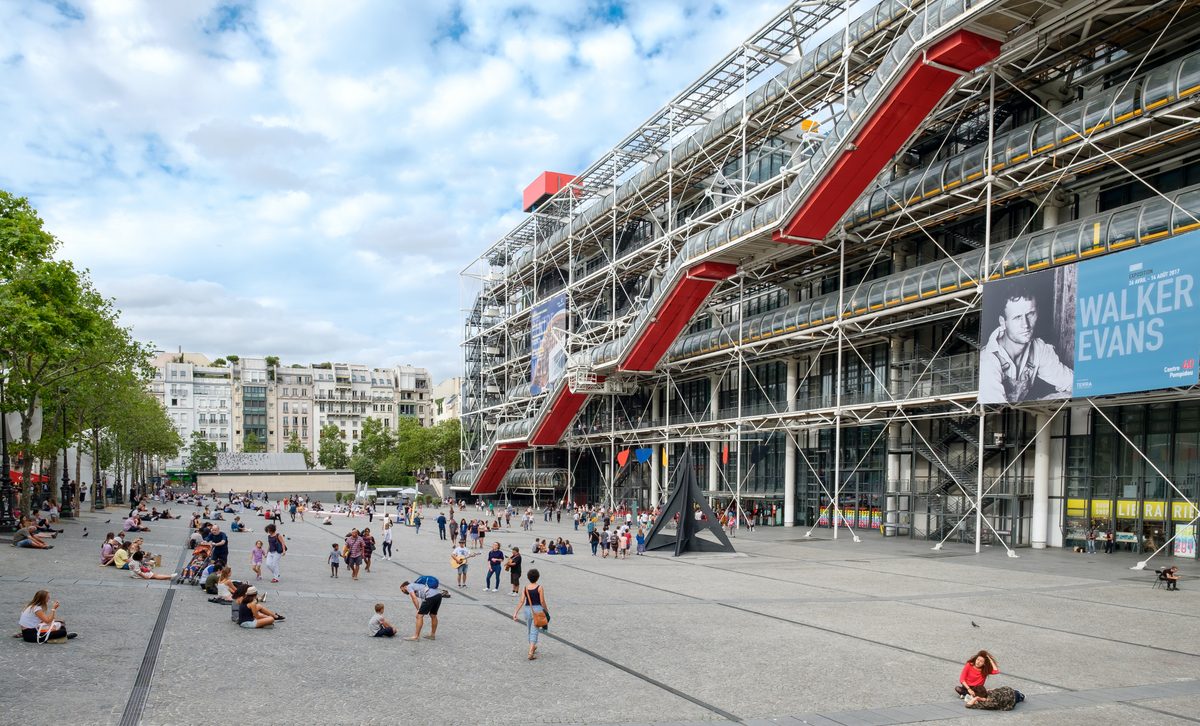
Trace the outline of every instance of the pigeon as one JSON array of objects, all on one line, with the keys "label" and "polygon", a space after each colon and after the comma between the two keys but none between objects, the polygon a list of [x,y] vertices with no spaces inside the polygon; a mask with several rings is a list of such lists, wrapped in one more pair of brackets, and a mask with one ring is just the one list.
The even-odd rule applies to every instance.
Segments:
[{"label": "pigeon", "polygon": [[82,537],[86,538],[88,536],[88,532],[86,528],[85,528],[83,532]]},{"label": "pigeon", "polygon": [[973,621],[971,621],[971,626],[977,628],[982,627]]},{"label": "pigeon", "polygon": [[111,518],[110,520],[106,520],[106,524],[111,522]]}]

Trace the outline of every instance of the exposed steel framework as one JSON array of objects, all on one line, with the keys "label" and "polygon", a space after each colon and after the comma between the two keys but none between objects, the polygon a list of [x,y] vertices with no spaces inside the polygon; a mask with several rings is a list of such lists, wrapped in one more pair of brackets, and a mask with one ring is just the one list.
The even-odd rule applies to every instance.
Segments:
[{"label": "exposed steel framework", "polygon": [[[1158,194],[1122,213],[1132,219],[1167,217],[1166,232],[1134,223],[1129,239],[1104,238],[1115,217],[1083,223],[1097,190],[1121,181],[1143,182],[1150,171],[1199,156],[1200,57],[1185,54],[1198,37],[1193,2],[1048,4],[1044,2],[944,0],[910,6],[886,0],[851,18],[842,3],[796,3],[783,11],[491,247],[463,272],[465,465],[454,486],[476,493],[572,497],[579,466],[600,472],[606,502],[631,497],[658,504],[673,446],[707,449],[707,492],[742,505],[744,484],[756,465],[744,451],[773,435],[786,437],[785,522],[796,521],[797,470],[830,509],[832,527],[858,526],[840,514],[844,488],[866,464],[843,453],[842,432],[869,426],[887,450],[885,533],[908,531],[939,539],[962,533],[973,516],[976,540],[1017,541],[1009,522],[1033,495],[1027,460],[1055,419],[1051,410],[1026,412],[1033,436],[1018,444],[992,445],[1001,416],[975,404],[981,288],[990,280],[1151,242],[1198,226],[1199,193]],[[529,392],[530,310],[560,291],[568,298],[570,373],[541,395]],[[652,447],[654,457],[634,475],[614,465],[617,448]],[[786,391],[779,397],[756,373],[766,361],[786,365]],[[832,435],[833,461],[810,460],[817,438]],[[702,410],[688,402],[699,381],[710,388]],[[537,450],[563,452],[554,465],[535,454]],[[871,348],[885,351],[886,365],[875,364]],[[762,314],[752,308],[768,298],[776,302]],[[890,275],[865,273],[883,263]]]}]

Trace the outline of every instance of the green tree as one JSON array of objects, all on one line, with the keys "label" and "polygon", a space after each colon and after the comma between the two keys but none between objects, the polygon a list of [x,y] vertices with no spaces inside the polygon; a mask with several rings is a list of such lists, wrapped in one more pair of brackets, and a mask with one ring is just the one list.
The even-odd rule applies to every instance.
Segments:
[{"label": "green tree", "polygon": [[198,431],[194,431],[191,435],[186,463],[186,468],[193,472],[214,470],[217,465],[217,457],[218,451],[216,443],[210,441]]},{"label": "green tree", "polygon": [[218,358],[212,362],[212,365],[216,367],[224,367],[228,364],[225,358]]},{"label": "green tree", "polygon": [[267,355],[269,356],[265,356],[265,362],[268,367],[271,368],[279,367],[280,363],[279,357],[271,355]]},{"label": "green tree", "polygon": [[335,424],[327,424],[321,428],[319,438],[317,459],[320,466],[326,469],[346,469],[349,464],[349,457],[346,443],[342,436],[340,429]]},{"label": "green tree", "polygon": [[255,432],[251,431],[244,436],[243,449],[246,453],[262,453],[266,451],[266,445],[264,441],[260,440],[258,436]]},{"label": "green tree", "polygon": [[240,357],[237,355],[231,355],[233,354],[224,356],[224,358],[231,364],[236,364],[240,361]]},{"label": "green tree", "polygon": [[445,472],[454,472],[461,468],[461,425],[459,419],[449,419],[434,426],[432,430],[433,448],[433,459]]},{"label": "green tree", "polygon": [[293,432],[284,450],[285,453],[299,453],[303,455],[306,468],[309,469],[313,468],[312,454],[302,443],[297,433]]},{"label": "green tree", "polygon": [[[39,406],[69,388],[71,380],[92,370],[109,368],[116,363],[107,353],[123,349],[118,343],[129,340],[129,332],[120,326],[112,303],[95,290],[87,274],[79,271],[68,261],[52,259],[59,243],[47,231],[26,200],[0,192],[0,369],[6,370],[4,408],[19,413],[19,449],[31,453],[23,459],[23,481],[30,481],[35,452],[31,429]],[[22,487],[20,507],[27,510],[31,504],[30,487]],[[47,409],[48,418],[55,412]]]}]

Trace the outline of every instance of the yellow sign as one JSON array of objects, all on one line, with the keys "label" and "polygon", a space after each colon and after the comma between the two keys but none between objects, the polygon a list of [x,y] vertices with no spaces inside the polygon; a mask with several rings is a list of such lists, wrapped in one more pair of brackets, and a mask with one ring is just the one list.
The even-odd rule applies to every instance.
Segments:
[{"label": "yellow sign", "polygon": [[1138,517],[1138,506],[1139,502],[1136,500],[1117,500],[1117,517],[1120,519],[1133,519]]},{"label": "yellow sign", "polygon": [[1142,506],[1143,518],[1147,520],[1161,520],[1165,519],[1166,507],[1166,503],[1162,501],[1144,501]]},{"label": "yellow sign", "polygon": [[1196,506],[1187,502],[1172,502],[1172,519],[1176,521],[1182,521],[1189,522],[1197,517],[1197,510]]},{"label": "yellow sign", "polygon": [[1087,499],[1067,499],[1067,516],[1080,517],[1086,516],[1087,508]]},{"label": "yellow sign", "polygon": [[1092,509],[1092,516],[1099,518],[1108,518],[1111,513],[1111,502],[1104,500],[1093,500],[1091,505]]}]

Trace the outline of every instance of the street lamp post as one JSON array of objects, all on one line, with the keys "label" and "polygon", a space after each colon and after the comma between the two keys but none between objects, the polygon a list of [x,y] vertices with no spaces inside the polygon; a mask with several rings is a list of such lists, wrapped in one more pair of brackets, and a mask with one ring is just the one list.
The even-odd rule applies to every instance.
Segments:
[{"label": "street lamp post", "polygon": [[15,531],[17,524],[13,516],[13,491],[7,443],[8,436],[6,418],[3,411],[4,390],[5,376],[0,372],[0,531],[8,532]]},{"label": "street lamp post", "polygon": [[66,518],[74,517],[73,500],[68,473],[69,466],[67,428],[66,416],[64,403],[60,403],[60,408],[64,441],[63,447],[63,469],[61,487],[60,516]]}]

